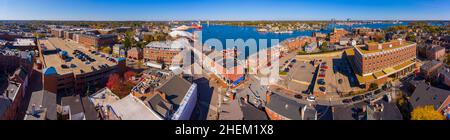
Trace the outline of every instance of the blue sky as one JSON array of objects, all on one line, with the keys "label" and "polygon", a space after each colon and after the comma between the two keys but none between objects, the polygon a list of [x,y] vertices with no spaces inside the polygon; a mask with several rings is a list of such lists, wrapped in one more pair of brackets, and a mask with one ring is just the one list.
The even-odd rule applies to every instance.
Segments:
[{"label": "blue sky", "polygon": [[416,20],[450,20],[450,0],[0,0],[0,20],[315,20],[346,19],[348,18],[358,20],[383,19]]}]

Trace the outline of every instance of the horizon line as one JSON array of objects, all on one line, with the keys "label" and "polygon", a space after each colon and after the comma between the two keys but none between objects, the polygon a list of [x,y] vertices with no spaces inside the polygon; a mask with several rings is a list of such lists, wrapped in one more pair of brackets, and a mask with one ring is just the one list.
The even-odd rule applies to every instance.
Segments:
[{"label": "horizon line", "polygon": [[[142,22],[160,22],[177,21],[181,22],[186,21],[228,21],[233,22],[233,21],[237,22],[242,21],[250,21],[248,22],[255,21],[332,21],[332,19],[326,20],[301,20],[303,19],[297,20],[275,20],[277,19],[271,20],[266,19],[252,20],[205,20],[199,19],[179,20],[80,20],[82,19],[78,20],[65,19],[61,20],[51,19],[0,19],[0,21],[74,21],[93,22]],[[367,19],[363,20],[359,19],[353,19],[349,22],[356,21],[439,21],[450,22],[450,19],[404,19],[400,20],[394,19]],[[334,21],[346,21],[348,20],[334,19]]]}]

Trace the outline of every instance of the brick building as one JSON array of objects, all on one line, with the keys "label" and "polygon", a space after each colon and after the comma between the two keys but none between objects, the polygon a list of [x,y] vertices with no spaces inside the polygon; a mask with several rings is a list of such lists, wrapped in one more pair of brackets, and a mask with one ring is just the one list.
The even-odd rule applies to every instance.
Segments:
[{"label": "brick building", "polygon": [[[24,101],[28,88],[29,82],[33,69],[34,55],[30,52],[19,51],[13,50],[0,50],[0,70],[2,71],[0,74],[0,120],[18,120],[22,119],[25,114],[23,109],[25,108],[26,104]],[[11,74],[13,76],[7,76]]]},{"label": "brick building", "polygon": [[416,70],[416,43],[407,42],[400,39],[384,43],[369,43],[364,46],[357,46],[352,50],[347,50],[346,54],[350,60],[353,64],[352,67],[361,86],[362,85],[366,85],[371,83],[375,83],[379,85],[384,83],[388,81],[388,77],[394,78],[398,78],[406,75],[410,72]]},{"label": "brick building", "polygon": [[[69,50],[69,46],[80,46],[80,44],[56,38],[40,39],[39,42],[40,60],[43,64],[43,80],[44,90],[59,94],[70,95],[74,93],[83,93],[89,88],[96,89],[94,88],[105,86],[108,76],[113,73],[123,73],[126,67],[126,63],[123,58],[105,58],[98,55],[92,54],[81,48],[77,49],[71,48]],[[66,59],[68,56],[74,59]]]},{"label": "brick building", "polygon": [[443,60],[443,59],[446,55],[445,48],[438,46],[437,46],[427,49],[426,53],[427,59],[432,60]]},{"label": "brick building", "polygon": [[330,33],[330,37],[329,39],[331,44],[338,43],[339,43],[341,37],[343,37],[347,35],[348,33],[349,32],[344,29],[339,29],[335,28],[334,27],[333,32]]},{"label": "brick building", "polygon": [[59,37],[60,38],[64,37],[64,29],[62,29],[54,28],[50,30],[50,33],[55,37]]},{"label": "brick building", "polygon": [[97,48],[105,46],[110,46],[114,44],[116,40],[117,36],[112,34],[105,35],[101,35],[85,34],[79,34],[78,37],[78,42],[86,46],[95,47]]},{"label": "brick building", "polygon": [[136,60],[141,60],[143,57],[143,50],[141,48],[135,47],[127,51],[127,58],[133,59]]},{"label": "brick building", "polygon": [[186,45],[190,45],[189,41],[187,39],[181,38],[174,41],[159,41],[151,42],[145,46],[144,51],[143,57],[145,62],[157,63],[172,64],[182,64],[182,57],[177,55],[184,49]]},{"label": "brick building", "polygon": [[445,65],[441,62],[434,60],[429,62],[428,62],[424,64],[420,67],[420,71],[423,76],[427,79],[433,79],[437,76],[438,72],[438,70],[444,66]]},{"label": "brick building", "polygon": [[283,42],[283,46],[285,46],[287,51],[290,52],[300,49],[306,45],[311,43],[316,42],[316,38],[314,37],[301,36],[296,38],[288,39],[287,40]]}]

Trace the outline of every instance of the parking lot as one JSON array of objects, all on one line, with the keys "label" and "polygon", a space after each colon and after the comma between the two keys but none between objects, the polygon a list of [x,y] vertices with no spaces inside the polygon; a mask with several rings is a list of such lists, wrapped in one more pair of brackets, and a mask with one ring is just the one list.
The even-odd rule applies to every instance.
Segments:
[{"label": "parking lot", "polygon": [[286,61],[285,61],[281,68],[281,70],[287,72],[287,75],[282,78],[285,80],[280,81],[280,84],[283,85],[289,89],[295,91],[299,93],[307,93],[308,90],[313,78],[316,67],[311,63],[310,64],[310,60],[298,59],[290,59]]},{"label": "parking lot", "polygon": [[316,80],[316,84],[314,86],[314,92],[317,93],[322,93],[330,96],[334,96],[339,95],[350,92],[357,84],[356,82],[357,82],[353,75],[349,65],[348,62],[343,59],[337,57],[335,58],[326,58],[322,59]]}]

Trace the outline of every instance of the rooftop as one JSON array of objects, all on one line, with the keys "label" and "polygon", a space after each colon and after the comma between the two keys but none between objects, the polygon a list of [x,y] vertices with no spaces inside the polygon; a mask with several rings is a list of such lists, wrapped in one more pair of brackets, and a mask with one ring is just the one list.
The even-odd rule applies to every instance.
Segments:
[{"label": "rooftop", "polygon": [[[28,107],[27,112],[27,114],[24,119],[27,120],[47,120],[45,119],[51,120],[55,120],[57,119],[56,106],[57,105],[56,100],[56,95],[57,94],[46,91],[38,91],[40,92],[36,92],[32,93]],[[33,105],[37,110],[33,114]]]},{"label": "rooftop", "polygon": [[36,44],[34,40],[35,39],[29,38],[17,38],[15,42],[14,40],[13,46],[36,46]]},{"label": "rooftop", "polygon": [[363,102],[359,103],[351,105],[345,105],[333,106],[333,120],[360,120],[365,119],[365,113],[361,111],[363,107],[367,106],[367,103]]},{"label": "rooftop", "polygon": [[89,97],[90,102],[91,102],[96,106],[102,106],[110,104],[115,102],[121,99],[116,95],[108,88],[104,88],[102,89],[101,89]]},{"label": "rooftop", "polygon": [[432,105],[435,109],[439,108],[442,103],[443,103],[445,99],[449,98],[450,94],[450,91],[438,88],[431,86],[424,82],[420,82],[416,87],[413,93],[409,99],[409,101],[414,108],[421,106]]},{"label": "rooftop", "polygon": [[145,46],[148,48],[151,48],[163,50],[182,50],[187,47],[191,45],[189,41],[187,39],[183,38],[180,38],[173,41],[168,40],[166,41],[155,41],[151,42]]},{"label": "rooftop", "polygon": [[182,101],[188,91],[192,85],[191,83],[182,78],[178,76],[173,76],[173,77],[168,80],[168,81],[158,88],[156,89],[166,94],[167,98],[167,99],[170,103],[174,105],[174,110],[177,110],[178,107]]},{"label": "rooftop", "polygon": [[446,77],[450,77],[450,68],[443,67],[438,70],[438,71],[440,75],[444,75]]},{"label": "rooftop", "polygon": [[[372,74],[364,76],[360,74],[356,73],[355,74],[356,77],[359,83],[365,83],[373,81],[377,79],[385,77],[404,69],[412,65],[416,64],[416,61],[414,60],[407,60],[402,63],[401,64],[386,68],[382,70],[375,72],[372,73]],[[350,61],[354,61],[355,51],[352,49],[348,49],[344,51],[346,52],[347,57]],[[353,65],[349,65],[351,66],[353,70],[355,70],[355,66]]]},{"label": "rooftop", "polygon": [[433,47],[429,50],[432,52],[445,51],[445,48],[440,46],[434,46],[436,47]]},{"label": "rooftop", "polygon": [[[404,41],[403,41],[401,45],[394,45],[387,47],[383,47],[382,49],[370,50],[366,49],[367,45],[362,45],[354,47],[357,51],[363,54],[371,54],[379,52],[386,52],[392,50],[398,49],[401,48],[408,47],[415,44],[415,43]],[[370,43],[368,44],[374,45],[376,44],[372,44]],[[380,44],[378,45],[382,45],[384,44]]]},{"label": "rooftop", "polygon": [[244,118],[243,111],[242,112],[240,105],[239,107],[239,102],[238,100],[234,100],[228,103],[224,103],[226,104],[222,105],[221,110],[219,117],[219,120],[242,120]]},{"label": "rooftop", "polygon": [[1,49],[0,50],[0,55],[7,56],[14,56],[18,57],[22,59],[29,59],[33,56],[33,52],[31,51],[21,51],[16,49],[12,49],[5,48]]},{"label": "rooftop", "polygon": [[[57,48],[62,51],[66,51],[68,56],[65,60],[57,53],[55,54],[49,54],[43,55],[44,61],[44,67],[49,68],[53,67],[56,71],[56,73],[63,75],[63,74],[72,73],[78,74],[82,73],[86,73],[109,67],[115,66],[117,63],[107,60],[106,55],[105,57],[101,57],[102,54],[99,55],[93,54],[86,48],[80,44],[73,42],[64,40],[57,38],[50,38],[47,40],[40,40],[40,43],[49,48]],[[93,62],[87,60],[83,61],[75,56],[73,55],[75,50],[78,50],[82,52],[87,56],[96,60]],[[63,65],[68,66],[65,68],[63,68]]]},{"label": "rooftop", "polygon": [[140,94],[144,94],[148,93],[152,91],[158,87],[164,82],[168,80],[170,77],[170,73],[164,71],[149,69],[145,71],[144,71],[140,82],[135,86],[133,87],[132,92]]},{"label": "rooftop", "polygon": [[2,84],[5,84],[0,86],[6,86],[5,90],[3,91],[1,91],[0,97],[3,98],[8,99],[12,101],[14,101],[17,94],[21,85],[22,84],[12,81],[8,81]]},{"label": "rooftop", "polygon": [[395,103],[390,103],[383,98],[375,103],[375,105],[369,107],[370,111],[368,111],[370,115],[370,118],[368,115],[368,119],[381,120],[403,120],[403,117],[400,111]]},{"label": "rooftop", "polygon": [[60,97],[61,99],[61,106],[66,106],[70,108],[70,111],[72,116],[75,115],[82,113],[87,120],[97,120],[98,118],[98,114],[95,108],[95,107],[90,101],[87,96],[81,96],[78,95],[74,96]]},{"label": "rooftop", "polygon": [[243,115],[243,119],[246,120],[268,120],[268,118],[265,112],[261,110],[258,109],[250,104],[246,103],[245,103],[244,99],[241,99],[240,102],[240,107],[242,111]]},{"label": "rooftop", "polygon": [[296,101],[283,96],[275,93],[274,93],[270,96],[270,100],[266,107],[267,108],[283,116],[293,120],[302,120],[301,113],[301,109],[306,105],[296,102]]},{"label": "rooftop", "polygon": [[131,94],[115,102],[110,105],[113,111],[113,113],[123,120],[160,120],[164,119],[162,118],[156,114],[149,108],[139,99],[138,99]]},{"label": "rooftop", "polygon": [[422,70],[429,70],[434,67],[438,65],[442,65],[443,63],[439,61],[433,60],[431,61],[429,61],[423,64],[421,67]]},{"label": "rooftop", "polygon": [[150,108],[157,113],[162,117],[166,119],[170,119],[169,118],[174,112],[173,105],[171,104],[166,100],[159,94],[154,94],[153,96],[149,98],[147,102]]}]

